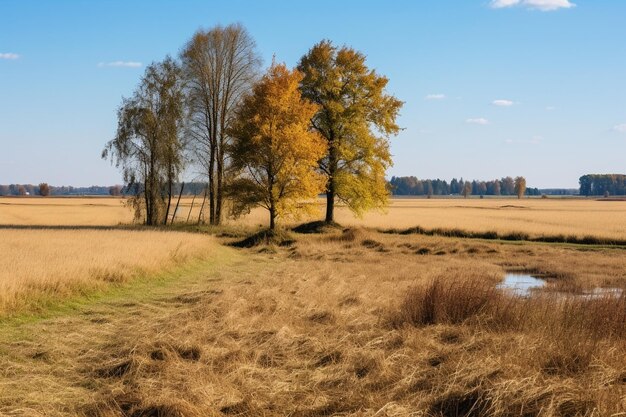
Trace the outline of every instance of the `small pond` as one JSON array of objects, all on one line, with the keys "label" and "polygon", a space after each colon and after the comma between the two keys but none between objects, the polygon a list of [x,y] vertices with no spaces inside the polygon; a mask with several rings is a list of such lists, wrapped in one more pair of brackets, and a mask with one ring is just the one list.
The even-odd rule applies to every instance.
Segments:
[{"label": "small pond", "polygon": [[498,288],[507,290],[516,295],[523,296],[530,296],[532,289],[541,287],[545,285],[546,281],[532,276],[528,274],[512,273],[506,273],[504,280],[496,287]]},{"label": "small pond", "polygon": [[[546,281],[528,274],[518,273],[506,273],[503,281],[497,285],[497,288],[506,290],[515,295],[526,297],[531,296],[533,288],[534,289],[540,288],[546,285]],[[566,293],[564,292],[552,293],[567,297],[600,298],[608,296],[620,297],[624,291],[620,288],[594,288],[593,290],[580,293]]]}]

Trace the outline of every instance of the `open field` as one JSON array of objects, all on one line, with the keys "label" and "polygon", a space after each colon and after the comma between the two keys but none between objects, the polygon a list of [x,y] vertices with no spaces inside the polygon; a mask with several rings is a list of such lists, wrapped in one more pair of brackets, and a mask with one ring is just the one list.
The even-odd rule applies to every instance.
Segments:
[{"label": "open field", "polygon": [[[345,226],[360,226],[385,229],[394,228],[401,229],[419,226],[429,229],[436,228],[457,229],[480,232],[493,231],[500,233],[524,232],[532,236],[555,235],[591,236],[612,239],[626,239],[626,201],[602,201],[579,199],[480,199],[392,199],[386,212],[370,212],[361,219],[355,218],[344,206],[337,209],[336,221]],[[123,206],[123,200],[114,198],[0,198],[0,225],[114,225],[132,222],[132,212]],[[254,227],[268,225],[266,210],[258,209],[243,218],[226,222]],[[176,221],[186,222],[191,206],[192,198],[183,198]],[[201,205],[201,199],[196,198],[190,219],[196,219]],[[323,200],[320,200],[319,218],[322,217]]]},{"label": "open field", "polygon": [[0,231],[0,316],[27,307],[34,308],[47,301],[103,289],[112,284],[125,282],[133,277],[158,273],[163,270],[193,259],[207,257],[217,244],[210,237],[176,232],[153,231],[97,230],[26,230],[6,229]]},{"label": "open field", "polygon": [[[275,244],[260,244],[244,250],[229,245],[256,231],[264,213],[254,212],[235,227],[192,229],[197,233],[116,225],[130,215],[117,199],[0,199],[0,236],[0,415],[117,417],[140,416],[186,417],[215,416],[345,416],[508,417],[623,416],[626,410],[626,250],[620,246],[520,242],[382,233],[375,228],[432,227],[461,227],[464,219],[478,229],[516,230],[520,226],[527,234],[575,233],[624,238],[621,216],[626,216],[625,203],[576,200],[394,200],[387,215],[373,213],[358,221],[341,208],[338,219],[349,228],[329,228],[318,234],[280,233]],[[525,298],[496,289],[506,272],[528,273],[545,279],[546,285]],[[599,288],[617,290],[600,296],[586,296]]]},{"label": "open field", "polygon": [[[144,286],[88,303],[68,315],[0,327],[0,411],[12,415],[159,416],[486,416],[617,416],[626,411],[626,297],[568,301],[555,297],[521,299],[494,292],[493,288],[507,270],[526,271],[550,277],[548,288],[575,291],[580,285],[626,287],[626,258],[621,250],[527,243],[487,242],[438,237],[389,235],[358,229],[321,235],[294,235],[295,242],[287,247],[223,248],[224,255],[148,292]],[[428,290],[437,282],[441,291]],[[486,301],[479,294],[494,295]]]},{"label": "open field", "polygon": [[108,226],[131,223],[133,219],[132,211],[124,205],[124,200],[119,198],[98,197],[88,198],[75,197],[59,198],[20,198],[2,197],[0,201],[0,225],[42,225],[65,226],[69,225],[92,226]]}]

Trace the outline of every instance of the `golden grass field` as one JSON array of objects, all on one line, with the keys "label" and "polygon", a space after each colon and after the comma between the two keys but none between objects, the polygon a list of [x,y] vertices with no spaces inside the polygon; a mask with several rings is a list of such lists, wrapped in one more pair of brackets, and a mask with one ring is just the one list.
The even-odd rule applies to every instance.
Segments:
[{"label": "golden grass field", "polygon": [[[343,225],[368,227],[385,229],[392,228],[400,229],[421,226],[428,229],[437,228],[459,229],[473,231],[495,231],[500,233],[523,232],[532,236],[549,235],[560,235],[591,236],[626,240],[626,201],[597,201],[593,199],[517,199],[511,198],[491,199],[456,199],[392,199],[388,208],[383,212],[369,212],[362,218],[356,218],[344,207],[339,207],[336,214],[336,221]],[[131,210],[125,207],[121,198],[0,198],[0,225],[117,225],[133,222]],[[197,197],[190,218],[191,198],[183,198],[176,218],[177,222],[196,221],[202,201]],[[249,226],[266,226],[268,222],[266,210],[258,209],[252,211],[249,215],[237,220],[227,220],[226,224],[237,224]],[[319,218],[321,218],[324,201],[320,200]],[[285,224],[294,224],[293,220],[287,219]]]},{"label": "golden grass field", "polygon": [[[240,249],[229,245],[257,230],[266,213],[254,212],[235,227],[193,229],[196,233],[120,226],[131,217],[118,199],[0,199],[0,306],[0,415],[117,417],[140,416],[188,417],[227,416],[477,417],[482,416],[525,417],[626,416],[626,251],[621,246],[503,241],[386,233],[375,230],[416,226],[524,232],[532,235],[555,234],[592,235],[620,239],[625,237],[626,203],[579,200],[433,200],[394,200],[386,215],[374,212],[356,220],[341,208],[337,220],[347,227],[316,234],[287,233],[285,242]],[[547,285],[526,299],[495,289],[507,271],[523,272],[546,278]],[[66,296],[83,297],[81,303],[47,316],[46,307],[63,304]],[[622,288],[621,295],[584,296],[595,288]],[[16,308],[28,315],[6,317]]]},{"label": "golden grass field", "polygon": [[68,296],[87,291],[101,289],[111,284],[124,282],[133,277],[146,274],[154,274],[193,258],[200,258],[208,255],[216,245],[210,237],[176,232],[108,230],[25,230],[8,229],[0,231],[0,305],[0,316],[25,306],[35,306],[43,300]]}]

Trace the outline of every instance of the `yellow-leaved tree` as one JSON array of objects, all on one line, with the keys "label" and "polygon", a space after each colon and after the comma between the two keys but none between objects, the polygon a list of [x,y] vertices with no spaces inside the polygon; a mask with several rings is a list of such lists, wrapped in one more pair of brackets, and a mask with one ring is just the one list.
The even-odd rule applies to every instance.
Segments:
[{"label": "yellow-leaved tree", "polygon": [[300,61],[298,69],[304,73],[301,89],[303,96],[319,105],[319,109],[312,121],[313,127],[326,139],[328,146],[327,154],[320,160],[319,169],[327,178],[326,191],[327,201],[326,222],[333,222],[335,197],[345,203],[355,214],[360,215],[366,210],[385,206],[389,193],[384,173],[392,163],[387,137],[398,133],[399,129],[396,119],[403,103],[385,91],[388,79],[367,68],[365,55],[348,47],[337,48],[329,41],[322,41],[314,46]]},{"label": "yellow-leaved tree", "polygon": [[239,171],[239,175],[228,187],[230,199],[233,203],[233,213],[237,215],[249,211],[252,207],[261,206],[269,211],[270,229],[274,229],[278,217],[296,216],[314,206],[314,198],[324,190],[325,179],[317,170],[318,161],[326,153],[326,143],[316,132],[310,129],[310,120],[318,110],[318,106],[302,97],[298,88],[303,76],[298,70],[291,71],[283,64],[273,64],[266,73],[254,86],[250,94],[244,98],[229,133],[233,138],[231,153],[233,167]]}]

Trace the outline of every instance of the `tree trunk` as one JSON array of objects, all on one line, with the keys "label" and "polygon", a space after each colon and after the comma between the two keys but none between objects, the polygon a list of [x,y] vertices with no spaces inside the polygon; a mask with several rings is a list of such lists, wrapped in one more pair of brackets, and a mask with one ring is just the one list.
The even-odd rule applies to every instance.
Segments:
[{"label": "tree trunk", "polygon": [[223,197],[223,178],[224,160],[224,156],[223,143],[221,143],[218,151],[217,164],[217,184],[216,197],[215,220],[215,224],[217,225],[221,224],[222,215]]},{"label": "tree trunk", "polygon": [[270,212],[270,230],[274,230],[275,228],[275,217],[276,219],[275,209],[271,209]]},{"label": "tree trunk", "polygon": [[328,189],[326,195],[327,202],[325,222],[328,223],[334,223],[334,203],[335,195],[334,184],[333,179],[329,180]]},{"label": "tree trunk", "polygon": [[198,224],[200,224],[207,196],[207,192],[209,187],[207,183],[207,187],[205,188],[203,200],[201,206],[199,213],[198,220]]},{"label": "tree trunk", "polygon": [[178,210],[181,198],[184,190],[185,182],[183,182],[181,186],[181,188],[177,201],[174,212],[172,217],[171,224],[174,224],[175,217]]},{"label": "tree trunk", "polygon": [[337,150],[334,143],[334,140],[331,140],[329,146],[329,162],[328,167],[329,177],[327,187],[327,191],[326,195],[327,199],[326,215],[325,220],[326,223],[334,223],[334,206],[336,191],[335,176],[337,172]]},{"label": "tree trunk", "polygon": [[213,147],[211,150],[211,159],[209,165],[209,183],[208,187],[209,195],[209,212],[210,210],[209,219],[209,224],[214,225],[215,223],[215,179],[214,175],[215,169],[215,150]]},{"label": "tree trunk", "polygon": [[172,192],[172,188],[173,186],[171,178],[168,182],[168,200],[165,214],[164,218],[163,225],[167,225],[168,218],[170,209],[171,208]]},{"label": "tree trunk", "polygon": [[[150,204],[148,193],[148,188],[149,190],[148,184],[147,177],[144,181],[143,197],[145,202],[146,208],[146,218],[145,222],[148,226],[149,224],[151,212],[150,209]],[[140,199],[141,194],[138,194],[136,198]],[[136,209],[139,210],[141,209]]]},{"label": "tree trunk", "polygon": [[196,196],[196,194],[194,194],[191,205],[186,222],[187,223],[188,223],[193,209]]},{"label": "tree trunk", "polygon": [[274,201],[273,202],[273,198],[270,202],[270,207],[269,211],[270,215],[270,230],[274,230],[275,229],[276,209]]}]

